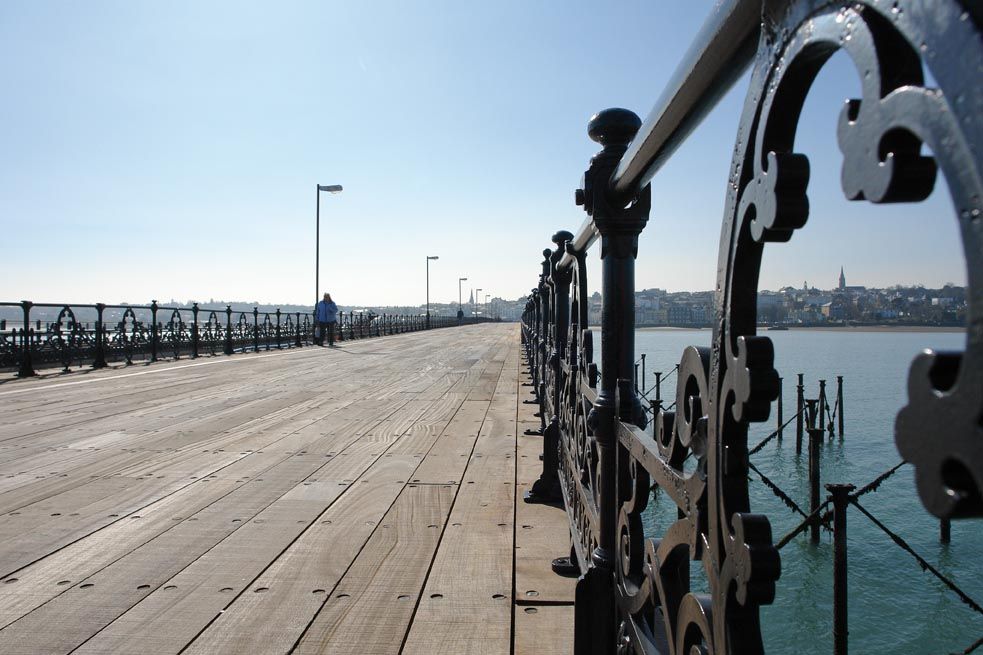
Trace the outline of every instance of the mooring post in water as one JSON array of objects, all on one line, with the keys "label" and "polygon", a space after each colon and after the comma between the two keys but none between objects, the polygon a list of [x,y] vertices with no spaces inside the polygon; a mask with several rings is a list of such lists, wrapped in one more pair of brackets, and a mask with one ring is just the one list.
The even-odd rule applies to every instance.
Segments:
[{"label": "mooring post in water", "polygon": [[801,449],[803,437],[803,423],[804,401],[804,375],[799,372],[797,385],[796,428],[796,454],[801,453]]},{"label": "mooring post in water", "polygon": [[833,509],[833,538],[834,542],[833,561],[833,623],[834,655],[847,655],[848,649],[848,567],[847,544],[847,510],[849,503],[849,494],[856,488],[852,484],[827,484],[825,488],[829,491]]},{"label": "mooring post in water", "polygon": [[646,390],[645,375],[646,372],[645,367],[646,354],[642,352],[641,357],[641,392],[644,396]]},{"label": "mooring post in water", "polygon": [[844,415],[843,392],[843,375],[837,375],[837,398],[836,402],[838,422],[838,436],[842,439],[844,432]]},{"label": "mooring post in water", "polygon": [[[827,417],[828,403],[826,395],[826,379],[819,379],[819,386],[818,409],[818,420],[814,427],[825,429]],[[830,429],[832,429],[832,425],[830,423]]]},{"label": "mooring post in water", "polygon": [[[820,487],[820,449],[824,434],[823,428],[808,427],[808,433],[809,449],[808,456],[810,499],[809,514],[814,515],[819,507]],[[810,526],[810,541],[815,544],[819,542],[820,532],[820,522],[817,518]],[[815,402],[810,400],[810,405]]]},{"label": "mooring post in water", "polygon": [[940,519],[940,543],[945,544],[949,544],[951,541],[951,522],[949,518]]},{"label": "mooring post in water", "polygon": [[661,391],[661,382],[662,372],[658,371],[654,373],[655,379],[655,384],[654,401],[657,405],[660,411],[662,406]]},{"label": "mooring post in water", "polygon": [[778,381],[777,412],[776,411],[777,430],[777,438],[779,442],[782,440],[783,434],[783,407],[782,384],[783,378],[779,376]]}]

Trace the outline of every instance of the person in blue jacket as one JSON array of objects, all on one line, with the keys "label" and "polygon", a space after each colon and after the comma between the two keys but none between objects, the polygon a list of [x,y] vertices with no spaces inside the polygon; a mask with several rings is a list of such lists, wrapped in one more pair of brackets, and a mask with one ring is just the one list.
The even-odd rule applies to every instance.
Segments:
[{"label": "person in blue jacket", "polygon": [[338,309],[337,305],[333,302],[329,293],[324,293],[323,299],[317,303],[315,311],[315,318],[317,323],[318,333],[317,344],[323,346],[325,333],[328,337],[329,347],[334,347],[334,330],[337,320]]}]

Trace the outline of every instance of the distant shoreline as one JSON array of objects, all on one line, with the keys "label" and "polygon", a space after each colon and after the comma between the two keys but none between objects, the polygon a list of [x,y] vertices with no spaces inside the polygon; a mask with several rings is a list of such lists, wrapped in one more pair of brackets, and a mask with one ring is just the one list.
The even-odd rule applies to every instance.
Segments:
[{"label": "distant shoreline", "polygon": [[[772,331],[806,331],[860,333],[930,333],[935,332],[950,333],[963,333],[967,330],[962,327],[944,326],[884,325],[853,325],[851,326],[787,326],[788,330],[770,330],[766,327],[758,326],[758,332],[763,334]],[[647,326],[635,328],[639,331],[652,332],[701,331],[710,330],[710,327]],[[590,326],[595,329],[601,326]]]}]

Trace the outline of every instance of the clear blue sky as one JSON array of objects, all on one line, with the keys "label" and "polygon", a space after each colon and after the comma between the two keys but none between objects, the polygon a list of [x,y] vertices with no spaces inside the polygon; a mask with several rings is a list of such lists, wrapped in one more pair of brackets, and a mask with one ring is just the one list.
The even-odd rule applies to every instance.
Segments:
[{"label": "clear blue sky", "polygon": [[[270,302],[308,302],[313,296],[315,183],[345,185],[343,195],[322,197],[321,286],[345,304],[423,303],[426,254],[440,255],[431,267],[431,297],[438,301],[456,300],[458,276],[496,296],[517,297],[534,284],[540,252],[555,229],[577,230],[584,217],[572,194],[596,145],[585,137],[588,117],[606,106],[624,106],[646,115],[713,4],[708,0],[615,3],[501,0],[494,2],[91,2],[7,0],[0,5],[0,145],[0,227],[5,245],[0,299],[78,302],[221,298]],[[962,283],[966,273],[945,184],[922,206],[871,207],[842,200],[834,127],[841,102],[858,87],[847,60],[838,58],[823,74],[808,103],[800,133],[800,150],[812,155],[812,218],[791,243],[767,246],[761,287],[808,283],[831,288],[843,264],[850,284]],[[744,79],[653,184],[653,215],[640,244],[637,286],[685,290],[712,289],[728,166],[747,83]]]}]

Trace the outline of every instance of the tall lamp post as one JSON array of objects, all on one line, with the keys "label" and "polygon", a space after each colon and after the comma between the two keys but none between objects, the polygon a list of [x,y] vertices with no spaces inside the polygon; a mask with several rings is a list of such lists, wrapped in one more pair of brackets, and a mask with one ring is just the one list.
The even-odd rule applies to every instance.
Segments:
[{"label": "tall lamp post", "polygon": [[318,184],[316,194],[317,198],[316,203],[316,246],[315,301],[315,307],[318,301],[320,289],[319,280],[319,215],[320,193],[323,191],[333,194],[341,193],[343,189],[342,185],[322,185]]},{"label": "tall lamp post", "polygon": [[483,289],[479,288],[475,290],[474,302],[473,307],[473,312],[476,319],[477,317],[477,306],[480,302],[479,297],[480,299],[480,294]]},{"label": "tall lamp post", "polygon": [[461,277],[459,280],[459,308],[458,312],[459,324],[463,319],[462,296],[462,287],[461,283],[469,279],[465,277]]},{"label": "tall lamp post", "polygon": [[431,321],[430,314],[429,291],[429,261],[439,259],[439,256],[427,256],[426,259],[426,328],[429,329]]},{"label": "tall lamp post", "polygon": [[484,301],[484,313],[487,319],[488,318],[490,317],[490,314],[488,306],[488,300],[490,296],[490,294],[485,294]]}]

